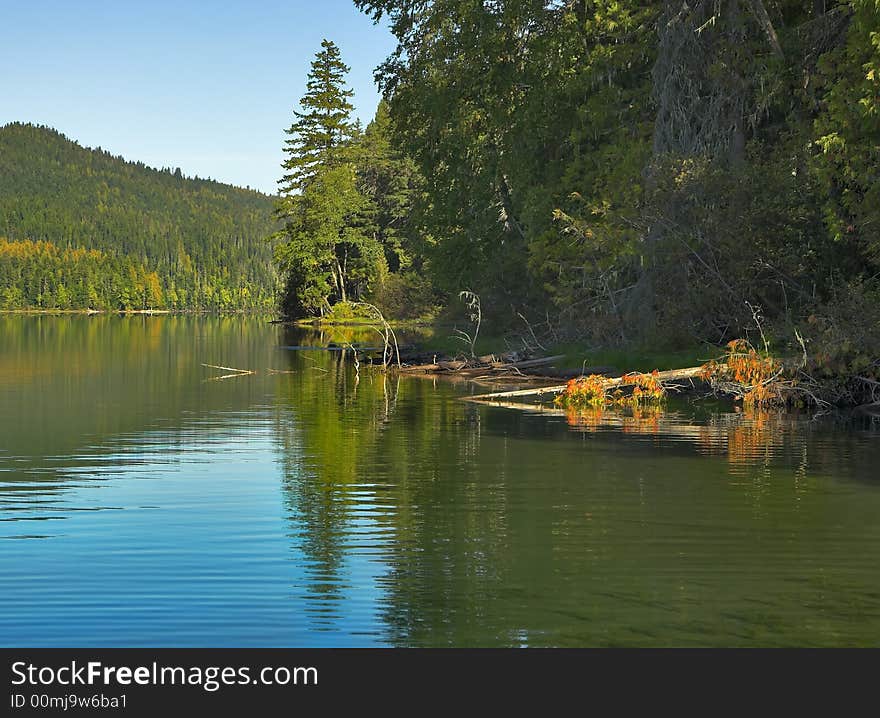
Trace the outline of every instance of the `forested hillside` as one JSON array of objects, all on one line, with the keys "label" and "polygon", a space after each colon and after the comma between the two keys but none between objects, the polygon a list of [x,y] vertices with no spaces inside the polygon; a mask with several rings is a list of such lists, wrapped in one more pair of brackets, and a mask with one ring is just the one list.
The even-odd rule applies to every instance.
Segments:
[{"label": "forested hillside", "polygon": [[226,309],[268,308],[274,306],[276,289],[268,236],[274,228],[272,199],[260,193],[202,179],[184,177],[179,169],[161,171],[96,150],[84,148],[52,129],[17,123],[0,127],[0,241],[0,272],[0,308],[71,308],[124,309],[137,308]]}]

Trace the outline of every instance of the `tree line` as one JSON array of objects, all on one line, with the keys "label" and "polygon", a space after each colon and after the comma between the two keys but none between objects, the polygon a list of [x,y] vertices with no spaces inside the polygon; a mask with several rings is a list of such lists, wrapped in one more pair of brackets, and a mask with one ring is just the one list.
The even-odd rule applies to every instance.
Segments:
[{"label": "tree line", "polygon": [[210,285],[203,288],[203,294],[190,297],[186,289],[171,282],[170,289],[163,288],[163,283],[158,274],[130,257],[79,248],[61,248],[51,242],[26,240],[10,241],[0,238],[0,310],[39,309],[75,309],[120,310],[206,307],[221,309],[253,308],[253,300],[247,287],[240,288],[237,295],[228,294],[228,289],[220,287],[218,296]]}]

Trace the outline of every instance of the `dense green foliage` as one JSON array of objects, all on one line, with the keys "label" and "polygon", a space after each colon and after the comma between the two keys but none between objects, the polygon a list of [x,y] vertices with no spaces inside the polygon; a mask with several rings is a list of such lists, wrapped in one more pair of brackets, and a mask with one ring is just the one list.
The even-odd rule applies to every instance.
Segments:
[{"label": "dense green foliage", "polygon": [[311,65],[306,93],[299,103],[304,112],[295,112],[296,120],[287,131],[285,170],[277,210],[284,223],[276,249],[276,260],[287,278],[283,306],[288,314],[324,313],[332,300],[344,302],[361,296],[376,272],[383,251],[369,225],[368,201],[359,190],[354,155],[354,144],[360,130],[351,118],[352,106],[349,101],[352,91],[344,87],[348,67],[343,63],[337,45],[325,40]]},{"label": "dense green foliage", "polygon": [[276,235],[275,259],[286,281],[281,307],[288,316],[325,315],[333,304],[371,299],[397,317],[413,315],[432,303],[432,297],[422,250],[423,236],[418,230],[412,203],[420,183],[414,164],[392,145],[390,121],[385,103],[380,104],[375,117],[364,132],[352,118],[351,91],[345,87],[347,68],[336,45],[326,39],[311,66],[306,93],[300,101],[302,112],[295,112],[295,120],[289,129],[277,213],[285,225]]},{"label": "dense green foliage", "polygon": [[[13,123],[0,129],[0,236],[12,241],[50,242],[56,247],[20,245],[15,251],[4,251],[0,281],[0,309],[25,307],[241,309],[270,307],[274,304],[275,281],[271,263],[271,249],[265,239],[272,226],[271,197],[208,180],[183,177],[180,171],[160,171],[96,150],[85,149],[49,128]],[[159,287],[151,295],[143,293],[143,276],[156,276]],[[27,279],[41,274],[40,281]],[[96,254],[80,250],[99,250]]]},{"label": "dense green foliage", "polygon": [[166,306],[158,274],[147,270],[127,257],[118,258],[97,250],[61,248],[49,242],[34,242],[28,241],[10,242],[0,238],[0,309],[50,308],[69,309],[81,308],[104,309],[152,309]]},{"label": "dense green foliage", "polygon": [[381,101],[374,117],[359,140],[357,147],[357,174],[360,191],[369,203],[370,227],[383,250],[384,260],[376,281],[371,287],[368,297],[388,315],[400,319],[428,318],[436,311],[440,298],[434,288],[434,271],[428,256],[435,244],[425,229],[419,199],[423,197],[424,183],[412,159],[402,152],[393,139],[393,130],[387,103]]},{"label": "dense green foliage", "polygon": [[[880,265],[880,5],[874,0],[829,3],[788,0],[698,0],[694,3],[585,0],[556,4],[535,0],[482,1],[355,0],[362,10],[390,25],[399,47],[376,72],[389,107],[394,146],[413,161],[423,181],[412,208],[425,241],[419,244],[436,285],[451,295],[464,288],[478,289],[488,318],[515,322],[517,313],[551,319],[555,333],[607,342],[722,342],[755,329],[755,315],[791,340],[794,329],[828,325],[815,319],[845,316],[842,305],[862,296],[860,305],[877,306]],[[871,316],[849,316],[850,335],[858,334],[855,323],[874,321]]]},{"label": "dense green foliage", "polygon": [[852,17],[845,37],[818,60],[818,81],[823,103],[814,123],[814,131],[817,136],[816,144],[822,151],[814,158],[814,170],[827,201],[823,205],[825,221],[835,240],[847,244],[855,244],[871,258],[875,268],[880,260],[880,2],[867,0],[858,0],[852,3]]}]

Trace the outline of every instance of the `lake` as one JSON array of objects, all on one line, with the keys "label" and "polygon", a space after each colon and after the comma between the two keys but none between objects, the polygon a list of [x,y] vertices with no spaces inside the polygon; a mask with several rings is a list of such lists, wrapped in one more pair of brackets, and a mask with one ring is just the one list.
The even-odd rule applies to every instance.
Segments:
[{"label": "lake", "polygon": [[[738,412],[728,403],[677,400],[661,411],[572,414],[481,406],[459,398],[485,388],[428,378],[397,378],[362,367],[359,378],[340,352],[282,349],[291,345],[324,345],[336,336],[309,334],[257,318],[168,316],[6,316],[0,316],[0,643],[4,646],[879,646],[880,640],[880,431],[876,425],[800,415]],[[255,374],[233,376],[202,364],[247,368]]]}]

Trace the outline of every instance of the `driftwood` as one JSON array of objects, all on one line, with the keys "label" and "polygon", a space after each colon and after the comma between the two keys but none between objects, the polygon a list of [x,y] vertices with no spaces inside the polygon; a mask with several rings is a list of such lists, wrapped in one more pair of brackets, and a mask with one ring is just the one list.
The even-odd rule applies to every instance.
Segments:
[{"label": "driftwood", "polygon": [[[478,395],[464,398],[473,401],[492,401],[514,397],[539,396],[550,394],[555,395],[563,392],[567,388],[567,384],[548,386]],[[690,368],[670,370],[658,372],[657,379],[662,382],[690,379],[696,378],[704,371],[704,367],[690,367]],[[609,378],[602,382],[606,388],[617,386],[626,381],[626,376]]]},{"label": "driftwood", "polygon": [[[204,381],[214,381],[245,376],[257,375],[259,372],[256,370],[243,369],[202,363],[202,366],[213,369],[231,372],[223,375],[209,378]],[[295,373],[294,371],[268,368],[265,372],[269,375],[291,374]]]},{"label": "driftwood", "polygon": [[584,376],[595,375],[601,375],[611,377],[620,375],[619,369],[609,366],[587,366],[583,368],[570,368],[558,369],[554,367],[541,368],[540,376],[550,378],[567,380]]},{"label": "driftwood", "polygon": [[234,372],[243,375],[250,374],[254,374],[255,372],[251,370],[229,367],[224,366],[214,365],[203,363],[202,366],[225,371]]},{"label": "driftwood", "polygon": [[466,374],[478,374],[488,372],[500,373],[548,366],[564,358],[563,354],[526,360],[510,361],[501,360],[492,355],[486,355],[474,360],[438,360],[428,363],[405,366],[400,367],[399,372],[409,373],[452,372]]},{"label": "driftwood", "polygon": [[508,363],[502,362],[494,362],[490,363],[491,368],[497,370],[535,368],[536,367],[549,365],[564,358],[564,355],[558,355],[554,356],[544,357],[533,359]]}]

